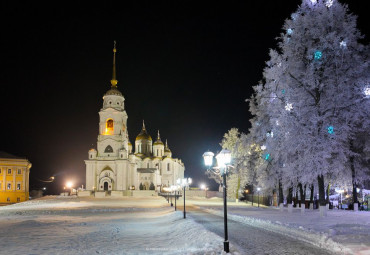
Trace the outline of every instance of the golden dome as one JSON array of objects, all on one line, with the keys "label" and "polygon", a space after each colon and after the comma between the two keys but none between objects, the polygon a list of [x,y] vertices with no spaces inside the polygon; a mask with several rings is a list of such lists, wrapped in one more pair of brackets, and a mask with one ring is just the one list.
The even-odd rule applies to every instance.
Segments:
[{"label": "golden dome", "polygon": [[151,137],[147,132],[145,128],[145,125],[143,120],[143,126],[141,131],[137,137],[136,136],[136,141],[139,140],[147,140],[152,141],[152,138]]},{"label": "golden dome", "polygon": [[158,134],[157,139],[154,143],[153,145],[164,145],[160,138],[159,130],[158,129]]}]

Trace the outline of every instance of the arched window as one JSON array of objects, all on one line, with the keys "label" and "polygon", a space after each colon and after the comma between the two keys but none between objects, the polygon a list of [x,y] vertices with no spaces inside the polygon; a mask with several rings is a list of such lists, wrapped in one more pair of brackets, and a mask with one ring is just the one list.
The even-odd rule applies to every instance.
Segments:
[{"label": "arched window", "polygon": [[114,127],[114,123],[113,119],[108,119],[106,122],[106,134],[113,134]]},{"label": "arched window", "polygon": [[105,148],[105,151],[103,152],[108,153],[112,153],[113,152],[113,148],[109,145]]},{"label": "arched window", "polygon": [[170,163],[167,163],[167,171],[170,171]]},{"label": "arched window", "polygon": [[149,168],[149,161],[147,164],[147,168]]}]

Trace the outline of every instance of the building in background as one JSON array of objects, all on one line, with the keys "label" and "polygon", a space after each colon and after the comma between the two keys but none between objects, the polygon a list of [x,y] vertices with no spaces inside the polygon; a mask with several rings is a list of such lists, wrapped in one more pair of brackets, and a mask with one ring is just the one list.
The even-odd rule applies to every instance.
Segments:
[{"label": "building in background", "polygon": [[108,191],[113,194],[118,195],[122,195],[128,190],[155,190],[159,191],[162,187],[169,187],[176,184],[176,179],[184,177],[185,168],[183,162],[179,159],[172,157],[172,153],[168,146],[167,141],[165,145],[161,140],[159,131],[155,142],[153,143],[152,137],[148,134],[143,120],[142,131],[137,135],[134,149],[130,142],[127,127],[127,122],[128,116],[125,110],[124,103],[124,98],[121,92],[117,88],[117,84],[115,68],[115,59],[116,49],[114,46],[113,65],[113,76],[111,82],[111,87],[105,94],[103,98],[103,106],[99,113],[100,118],[99,127],[99,133],[97,141],[97,149],[91,149],[88,153],[88,158],[85,162],[86,166],[86,191]]},{"label": "building in background", "polygon": [[0,204],[8,203],[6,204],[21,202],[25,201],[29,199],[29,177],[30,169],[32,165],[27,159],[23,157],[19,157],[5,152],[0,152]]}]

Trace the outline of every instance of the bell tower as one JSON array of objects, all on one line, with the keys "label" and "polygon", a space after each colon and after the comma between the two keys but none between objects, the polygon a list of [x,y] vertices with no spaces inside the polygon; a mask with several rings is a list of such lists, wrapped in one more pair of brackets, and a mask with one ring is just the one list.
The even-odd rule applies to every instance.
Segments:
[{"label": "bell tower", "polygon": [[113,158],[127,159],[128,155],[128,151],[127,114],[124,107],[124,97],[117,87],[118,82],[116,78],[116,43],[114,40],[113,57],[113,72],[111,82],[111,88],[107,91],[103,97],[103,106],[99,113],[100,120],[99,125],[99,134],[97,144],[97,158],[115,159]]}]

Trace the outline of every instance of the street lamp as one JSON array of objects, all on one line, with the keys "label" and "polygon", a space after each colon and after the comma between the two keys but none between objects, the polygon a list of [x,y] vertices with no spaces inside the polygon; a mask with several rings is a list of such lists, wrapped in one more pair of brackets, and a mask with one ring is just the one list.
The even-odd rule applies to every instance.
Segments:
[{"label": "street lamp", "polygon": [[67,187],[71,189],[70,194],[72,197],[72,189],[73,183],[70,181],[69,180],[66,184]]},{"label": "street lamp", "polygon": [[203,182],[200,186],[201,190],[204,190],[205,192],[205,198],[207,198],[207,192],[208,188]]},{"label": "street lamp", "polygon": [[257,190],[258,196],[258,208],[259,206],[260,195],[259,194],[260,188],[258,186]]},{"label": "street lamp", "polygon": [[183,186],[184,195],[183,193],[184,205],[184,211],[183,209],[184,220],[186,217],[185,200],[185,191],[186,187],[190,187],[188,186],[192,183],[192,179],[190,178],[186,178],[180,179],[180,177],[177,181],[177,184],[181,186],[182,188]]},{"label": "street lamp", "polygon": [[178,186],[174,185],[171,186],[171,191],[174,192],[175,196],[175,211],[177,211],[177,204],[176,206],[177,194]]},{"label": "street lamp", "polygon": [[229,150],[223,149],[216,157],[218,166],[216,167],[211,168],[213,163],[213,159],[214,153],[208,151],[203,154],[204,161],[206,166],[209,167],[207,171],[211,171],[215,174],[219,175],[223,177],[223,185],[224,219],[224,233],[225,237],[224,244],[224,251],[229,254],[228,226],[227,228],[227,188],[226,177],[228,173],[228,168],[230,167],[231,157],[231,153]]}]

